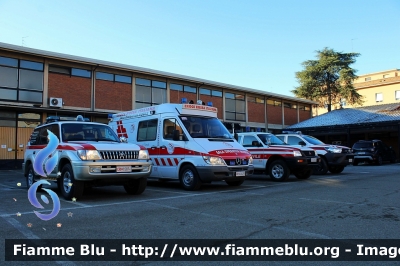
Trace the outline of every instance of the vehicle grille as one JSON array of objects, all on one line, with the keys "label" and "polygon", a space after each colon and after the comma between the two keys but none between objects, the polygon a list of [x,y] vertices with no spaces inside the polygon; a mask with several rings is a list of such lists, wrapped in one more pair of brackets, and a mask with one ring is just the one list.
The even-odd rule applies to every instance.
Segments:
[{"label": "vehicle grille", "polygon": [[102,158],[102,159],[107,160],[129,160],[138,159],[138,156],[139,152],[137,151],[99,151]]},{"label": "vehicle grille", "polygon": [[309,157],[310,156],[315,156],[315,151],[313,150],[311,151],[301,151],[303,152],[305,156]]},{"label": "vehicle grille", "polygon": [[244,165],[248,165],[248,160],[244,159],[239,159],[241,160],[236,161],[236,159],[226,159],[225,162],[227,165],[228,166],[235,166]]}]

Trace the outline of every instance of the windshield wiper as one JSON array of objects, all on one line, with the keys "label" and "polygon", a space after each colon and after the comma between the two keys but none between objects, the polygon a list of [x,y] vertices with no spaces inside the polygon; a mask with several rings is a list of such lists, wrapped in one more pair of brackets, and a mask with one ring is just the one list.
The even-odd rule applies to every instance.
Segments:
[{"label": "windshield wiper", "polygon": [[103,138],[97,138],[93,140],[98,141],[107,141],[116,142],[120,142],[118,141],[113,139]]}]

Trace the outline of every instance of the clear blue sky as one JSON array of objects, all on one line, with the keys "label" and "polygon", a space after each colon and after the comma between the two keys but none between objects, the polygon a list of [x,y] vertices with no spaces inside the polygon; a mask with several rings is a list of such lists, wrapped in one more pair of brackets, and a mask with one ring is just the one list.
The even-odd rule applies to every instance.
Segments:
[{"label": "clear blue sky", "polygon": [[0,0],[0,42],[33,48],[148,68],[292,96],[291,92],[298,84],[294,73],[302,70],[301,62],[315,58],[315,51],[328,47],[340,52],[357,52],[361,54],[353,68],[357,69],[359,75],[396,68],[400,68],[400,0],[334,0],[330,1],[316,0],[246,0],[115,0],[111,1],[93,0],[44,1],[40,0]]}]

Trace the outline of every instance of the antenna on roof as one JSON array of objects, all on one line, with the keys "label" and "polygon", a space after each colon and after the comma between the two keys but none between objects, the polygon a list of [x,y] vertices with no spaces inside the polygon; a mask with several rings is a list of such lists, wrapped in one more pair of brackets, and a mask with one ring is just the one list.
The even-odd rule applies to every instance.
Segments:
[{"label": "antenna on roof", "polygon": [[28,36],[24,36],[26,37],[22,37],[22,46],[25,46],[25,40],[23,39],[30,37]]}]

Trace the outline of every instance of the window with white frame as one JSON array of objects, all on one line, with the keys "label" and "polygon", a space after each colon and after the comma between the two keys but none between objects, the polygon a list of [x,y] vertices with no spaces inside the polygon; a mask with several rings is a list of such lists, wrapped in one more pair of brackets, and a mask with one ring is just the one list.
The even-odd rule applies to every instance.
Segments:
[{"label": "window with white frame", "polygon": [[382,102],[383,100],[383,94],[381,93],[377,93],[375,94],[376,102]]},{"label": "window with white frame", "polygon": [[396,100],[400,100],[400,90],[396,90],[398,91],[395,91],[395,98]]}]

